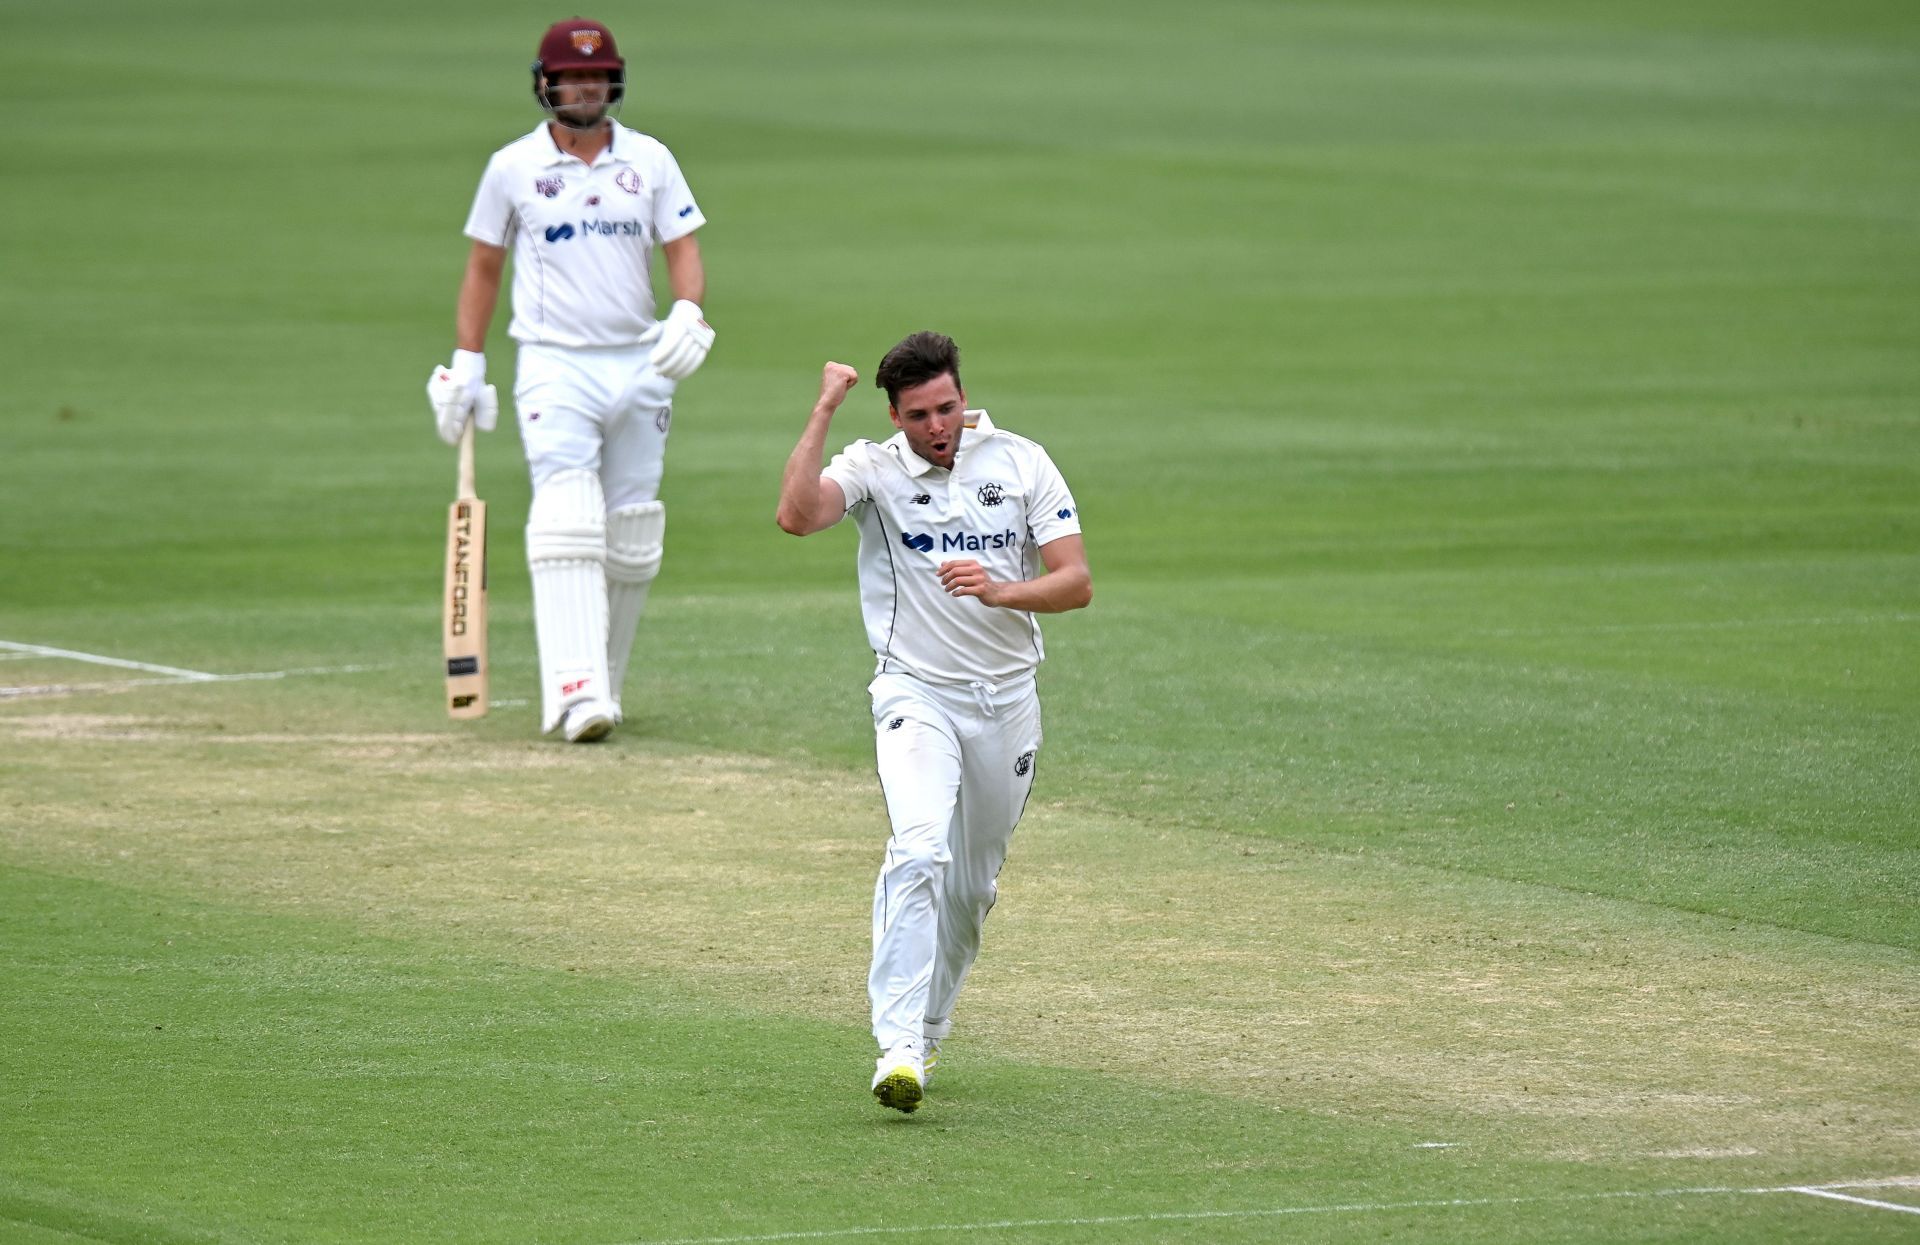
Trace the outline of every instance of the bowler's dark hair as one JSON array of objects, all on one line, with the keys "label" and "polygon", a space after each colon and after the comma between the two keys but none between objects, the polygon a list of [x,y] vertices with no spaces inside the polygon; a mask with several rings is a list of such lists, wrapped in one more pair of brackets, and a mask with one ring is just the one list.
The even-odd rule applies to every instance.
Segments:
[{"label": "bowler's dark hair", "polygon": [[875,384],[886,391],[890,406],[896,406],[898,393],[950,373],[957,388],[961,388],[959,348],[949,336],[931,331],[920,331],[909,336],[887,352],[876,369]]}]

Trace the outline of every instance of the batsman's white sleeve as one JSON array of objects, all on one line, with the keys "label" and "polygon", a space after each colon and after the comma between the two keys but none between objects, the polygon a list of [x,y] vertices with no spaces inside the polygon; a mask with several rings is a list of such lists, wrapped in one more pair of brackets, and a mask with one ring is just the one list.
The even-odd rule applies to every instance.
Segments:
[{"label": "batsman's white sleeve", "polygon": [[476,191],[476,195],[463,231],[467,237],[494,246],[510,246],[512,241],[514,208],[505,173],[497,154],[488,164]]},{"label": "batsman's white sleeve", "polygon": [[653,171],[656,188],[652,203],[653,227],[662,244],[677,240],[694,232],[707,222],[699,208],[676,160],[665,148],[661,148],[659,162]]}]

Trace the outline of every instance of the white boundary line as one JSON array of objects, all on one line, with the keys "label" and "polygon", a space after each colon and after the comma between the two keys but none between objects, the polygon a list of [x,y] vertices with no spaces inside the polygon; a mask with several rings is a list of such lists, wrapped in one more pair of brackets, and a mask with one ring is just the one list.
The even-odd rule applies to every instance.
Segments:
[{"label": "white boundary line", "polygon": [[1797,1187],[1788,1191],[1844,1202],[1905,1213],[1920,1215],[1920,1206],[1907,1205],[1847,1195],[1820,1187]]},{"label": "white boundary line", "polygon": [[1057,1227],[1079,1228],[1122,1224],[1268,1218],[1313,1214],[1361,1214],[1409,1210],[1504,1206],[1604,1200],[1801,1193],[1920,1214],[1920,1209],[1832,1193],[1837,1188],[1920,1187],[1920,1176],[1836,1182],[1820,1186],[1734,1187],[1698,1187],[1556,1195],[1315,1205],[1238,1211],[1197,1211],[1048,1219],[983,1221],[967,1223],[877,1226],[710,1237],[633,1240],[620,1245],[753,1245],[760,1242],[819,1240],[935,1233],[962,1233]]}]

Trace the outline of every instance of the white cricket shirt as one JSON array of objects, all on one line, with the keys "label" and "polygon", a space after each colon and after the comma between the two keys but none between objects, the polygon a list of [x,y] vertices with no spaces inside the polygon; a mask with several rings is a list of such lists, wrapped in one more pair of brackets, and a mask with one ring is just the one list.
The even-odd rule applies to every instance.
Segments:
[{"label": "white cricket shirt", "polygon": [[996,428],[983,410],[969,410],[952,470],[935,467],[911,451],[902,432],[881,443],[860,439],[835,456],[822,473],[839,485],[859,529],[858,573],[863,614],[878,673],[904,673],[939,684],[1001,683],[1033,670],[1045,657],[1038,621],[1030,612],[986,606],[978,598],[950,596],[939,583],[938,567],[946,561],[973,559],[998,581],[1030,580],[1045,571],[1037,549],[1052,540],[1080,533],[1078,509],[1061,474],[1039,443]]},{"label": "white cricket shirt", "polygon": [[559,150],[545,121],[536,130],[498,150],[489,161],[464,230],[473,240],[514,250],[510,335],[517,341],[569,347],[630,346],[656,322],[650,272],[654,247],[688,235],[706,223],[671,152],[657,140],[614,122],[611,145],[589,165]]}]

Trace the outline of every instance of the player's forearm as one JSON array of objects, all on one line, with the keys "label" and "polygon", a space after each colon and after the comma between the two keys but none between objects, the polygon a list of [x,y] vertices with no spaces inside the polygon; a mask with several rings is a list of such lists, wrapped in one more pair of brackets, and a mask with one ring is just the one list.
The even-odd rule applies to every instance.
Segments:
[{"label": "player's forearm", "polygon": [[468,262],[459,293],[456,312],[456,346],[464,351],[483,352],[488,331],[497,303],[504,261],[504,249],[488,248],[500,252],[494,256],[477,243]]},{"label": "player's forearm", "polygon": [[662,247],[668,267],[668,283],[675,300],[683,300],[704,306],[706,291],[704,262],[694,237],[690,235]]},{"label": "player's forearm", "polygon": [[816,405],[785,467],[775,522],[784,530],[794,535],[806,535],[819,530],[818,517],[821,504],[821,473],[822,457],[834,408]]},{"label": "player's forearm", "polygon": [[1083,565],[1072,565],[1049,571],[1034,579],[996,584],[989,603],[997,607],[1016,609],[1032,613],[1062,613],[1087,606],[1093,597],[1090,571]]}]

